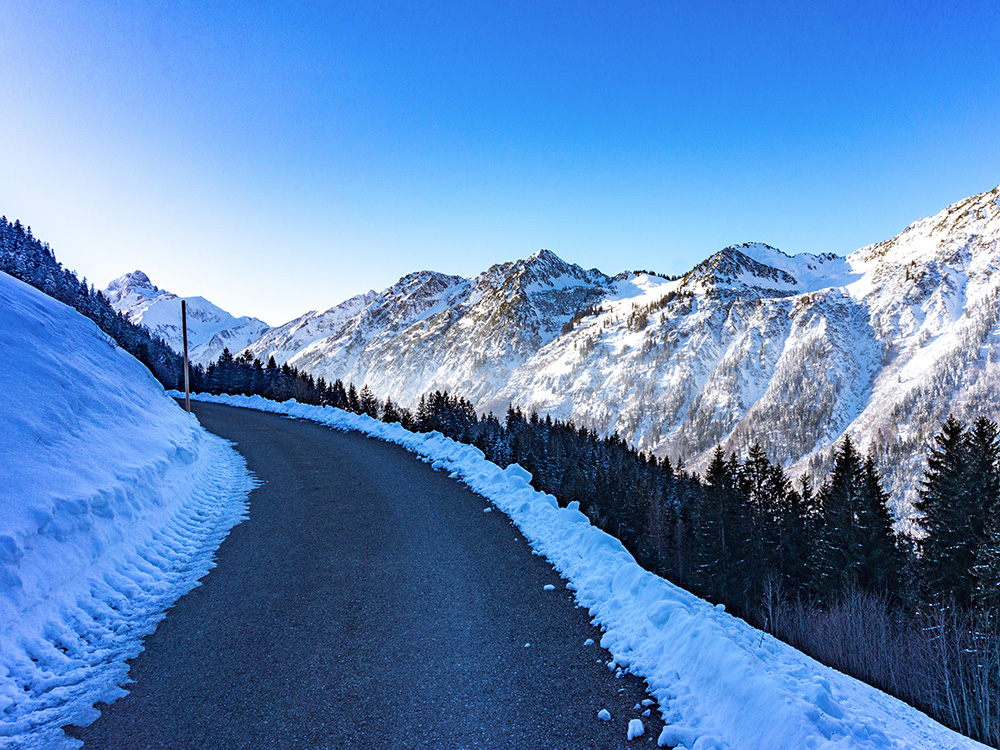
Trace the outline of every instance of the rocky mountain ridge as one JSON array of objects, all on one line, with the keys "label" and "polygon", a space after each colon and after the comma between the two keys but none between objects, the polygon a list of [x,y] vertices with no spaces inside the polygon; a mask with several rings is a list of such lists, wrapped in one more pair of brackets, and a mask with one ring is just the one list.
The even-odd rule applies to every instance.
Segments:
[{"label": "rocky mountain ridge", "polygon": [[249,342],[248,350],[263,361],[288,362],[317,376],[368,385],[377,394],[411,406],[428,390],[443,389],[469,398],[482,410],[502,414],[510,404],[592,428],[602,435],[616,431],[641,449],[685,460],[687,467],[701,470],[715,444],[740,453],[757,441],[793,475],[823,476],[835,444],[846,434],[876,454],[901,518],[908,516],[926,445],[948,415],[1000,417],[1000,272],[1000,187],[912,224],[895,237],[847,255],[789,255],[759,242],[725,248],[677,279],[644,272],[609,275],[570,264],[545,249],[523,260],[495,265],[472,279],[425,271],[409,274],[387,290],[356,296],[324,312],[310,312]]}]

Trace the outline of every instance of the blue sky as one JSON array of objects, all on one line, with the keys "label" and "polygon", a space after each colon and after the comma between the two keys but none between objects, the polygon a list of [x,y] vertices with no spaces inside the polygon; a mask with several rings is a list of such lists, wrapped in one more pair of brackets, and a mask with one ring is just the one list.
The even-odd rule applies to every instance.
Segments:
[{"label": "blue sky", "polygon": [[254,314],[274,325],[423,268],[467,275],[546,247],[570,261],[611,273],[640,267],[678,274],[727,244],[761,240],[789,252],[846,252],[896,234],[910,222],[1000,182],[1000,3],[991,2],[747,3],[648,2],[394,3],[67,2],[0,0],[0,140],[0,213],[29,223],[66,264],[100,285],[139,267],[161,286],[185,295],[201,294],[237,314]]}]

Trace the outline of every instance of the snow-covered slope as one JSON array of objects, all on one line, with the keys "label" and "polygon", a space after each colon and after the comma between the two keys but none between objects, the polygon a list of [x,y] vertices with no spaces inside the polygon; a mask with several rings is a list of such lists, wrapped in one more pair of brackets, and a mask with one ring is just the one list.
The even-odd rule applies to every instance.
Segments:
[{"label": "snow-covered slope", "polygon": [[[178,296],[155,286],[143,272],[137,270],[112,281],[104,291],[113,308],[122,313],[132,322],[144,325],[180,354],[183,350],[180,301]],[[236,354],[269,330],[269,326],[259,319],[244,316],[237,318],[200,296],[186,298],[189,354],[192,362],[206,365],[216,360],[225,348]]]},{"label": "snow-covered slope", "polygon": [[725,248],[677,280],[645,273],[608,276],[567,264],[546,250],[519,262],[498,265],[470,280],[424,272],[410,275],[383,292],[356,297],[319,316],[312,313],[255,341],[249,349],[264,360],[272,355],[321,376],[349,380],[411,406],[426,390],[446,389],[472,399],[479,408],[501,412],[511,403],[609,433],[616,431],[642,449],[685,459],[689,467],[700,469],[717,442],[738,453],[758,441],[793,473],[821,475],[828,468],[833,446],[846,432],[877,454],[902,516],[907,514],[924,448],[948,414],[1000,416],[996,393],[999,382],[1000,188],[956,203],[935,216],[915,223],[897,237],[843,257],[831,254],[790,256],[760,242]]},{"label": "snow-covered slope", "polygon": [[178,408],[144,366],[124,352],[86,317],[9,276],[0,272],[0,427],[4,433],[0,443],[0,747],[53,749],[79,746],[59,729],[67,723],[86,725],[97,716],[93,703],[119,698],[128,670],[126,661],[141,650],[140,639],[154,629],[164,610],[211,567],[214,550],[243,513],[250,480],[243,461],[228,444],[202,430],[195,419]]},{"label": "snow-covered slope", "polygon": [[[948,729],[901,701],[828,667],[640,567],[619,541],[591,524],[575,503],[561,509],[554,498],[530,487],[531,475],[515,463],[504,469],[485,460],[481,451],[434,433],[420,434],[333,408],[273,402],[257,397],[202,395],[198,398],[315,420],[338,429],[355,430],[404,447],[462,481],[510,517],[538,553],[545,556],[566,580],[566,586],[604,631],[600,646],[610,652],[609,666],[644,677],[666,723],[655,745],[708,750],[984,750],[985,746]],[[637,706],[629,729],[640,719],[641,706]]]}]

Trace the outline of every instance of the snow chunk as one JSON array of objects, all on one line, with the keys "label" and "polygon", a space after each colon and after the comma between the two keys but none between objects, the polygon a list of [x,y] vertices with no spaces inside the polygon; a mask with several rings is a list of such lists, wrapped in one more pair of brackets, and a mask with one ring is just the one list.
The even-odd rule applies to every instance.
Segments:
[{"label": "snow chunk", "polygon": [[543,586],[543,590],[547,591],[551,591],[555,590],[555,586],[551,584],[545,584],[547,585]]},{"label": "snow chunk", "polygon": [[603,721],[611,721],[612,717],[610,713],[607,709],[601,709],[597,714],[597,718]]},{"label": "snow chunk", "polygon": [[627,731],[627,740],[630,741],[644,734],[644,725],[641,719],[636,718],[629,721]]}]

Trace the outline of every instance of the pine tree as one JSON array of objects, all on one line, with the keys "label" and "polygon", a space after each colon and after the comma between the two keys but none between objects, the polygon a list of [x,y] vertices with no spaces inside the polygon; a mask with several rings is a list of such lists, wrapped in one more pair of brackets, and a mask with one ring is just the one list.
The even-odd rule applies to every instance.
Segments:
[{"label": "pine tree", "polygon": [[379,403],[371,390],[366,383],[362,388],[358,398],[358,413],[365,414],[375,419],[378,419],[379,413]]},{"label": "pine tree", "polygon": [[343,380],[337,379],[331,388],[331,405],[339,409],[347,409],[348,405],[348,396],[342,381]]},{"label": "pine tree", "polygon": [[746,460],[739,469],[739,490],[744,506],[740,542],[743,549],[737,552],[737,564],[743,562],[746,573],[743,578],[747,603],[754,602],[758,599],[765,579],[779,570],[781,536],[780,523],[784,502],[789,490],[788,481],[780,467],[770,462],[763,447],[756,442],[750,449]]},{"label": "pine tree", "polygon": [[807,478],[803,478],[801,492],[789,488],[784,498],[779,516],[779,549],[780,553],[778,571],[784,591],[794,594],[805,594],[810,581],[810,541],[812,537],[810,521],[810,508],[813,501],[813,497],[811,485]]},{"label": "pine tree", "polygon": [[350,383],[347,392],[347,402],[346,406],[347,410],[356,413],[360,413],[360,400],[356,389],[353,383]]},{"label": "pine tree", "polygon": [[415,417],[417,428],[421,431],[427,432],[432,430],[432,419],[431,408],[426,394],[422,394],[419,401],[416,412]]},{"label": "pine tree", "polygon": [[845,437],[840,449],[835,452],[834,465],[830,475],[818,493],[817,502],[819,513],[816,544],[812,557],[813,591],[820,602],[829,602],[850,583],[858,581],[862,559],[863,535],[859,526],[858,509],[862,471],[861,460],[849,436]]},{"label": "pine tree", "polygon": [[980,606],[991,610],[1000,606],[1000,440],[996,423],[981,417],[976,422],[969,436],[970,456],[971,492],[977,503],[976,532],[978,536],[976,544],[973,570],[974,584],[973,599]]},{"label": "pine tree", "polygon": [[387,397],[382,409],[382,421],[388,423],[397,423],[401,421],[401,417],[399,412],[391,397]]},{"label": "pine tree", "polygon": [[868,453],[862,471],[858,520],[862,538],[862,562],[858,570],[858,582],[862,589],[871,592],[891,593],[896,590],[901,580],[904,563],[904,556],[897,542],[888,505],[889,498],[882,486],[881,479],[872,454]]},{"label": "pine tree", "polygon": [[695,587],[707,597],[716,601],[726,601],[729,597],[734,526],[738,502],[736,497],[735,476],[732,463],[727,460],[721,446],[717,446],[705,475],[703,488],[693,514],[694,569],[692,573]]},{"label": "pine tree", "polygon": [[987,610],[994,610],[1000,607],[1000,516],[993,514],[989,519],[986,525],[984,538],[976,550],[976,556],[973,571],[973,576],[975,580],[973,594],[974,603]]},{"label": "pine tree", "polygon": [[926,535],[919,541],[921,579],[927,594],[933,600],[952,598],[959,604],[968,604],[971,598],[971,577],[976,545],[973,527],[976,503],[970,492],[969,471],[970,458],[965,426],[953,416],[949,417],[936,437],[927,457],[927,467],[915,506],[920,513],[917,522]]}]

